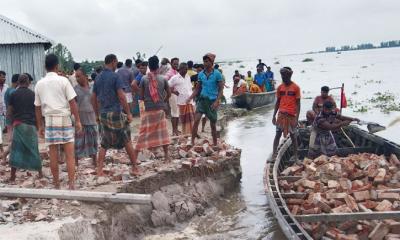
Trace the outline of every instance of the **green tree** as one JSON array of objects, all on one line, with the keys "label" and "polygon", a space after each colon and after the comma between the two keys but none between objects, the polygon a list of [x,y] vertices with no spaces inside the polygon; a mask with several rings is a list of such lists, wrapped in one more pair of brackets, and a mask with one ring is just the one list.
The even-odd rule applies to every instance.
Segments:
[{"label": "green tree", "polygon": [[72,54],[68,49],[68,48],[60,43],[56,44],[58,45],[55,45],[48,50],[47,53],[52,53],[56,55],[58,57],[60,65],[60,70],[64,71],[65,72],[69,72],[73,71],[74,60],[73,59]]}]

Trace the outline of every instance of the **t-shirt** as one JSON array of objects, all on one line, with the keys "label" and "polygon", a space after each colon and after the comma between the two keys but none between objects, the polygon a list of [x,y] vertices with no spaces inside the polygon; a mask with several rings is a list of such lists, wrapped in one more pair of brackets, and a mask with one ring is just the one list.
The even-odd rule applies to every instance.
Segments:
[{"label": "t-shirt", "polygon": [[72,86],[67,78],[60,76],[54,72],[48,72],[45,77],[38,81],[35,87],[35,106],[41,106],[42,110],[42,114],[46,117],[47,116],[71,116],[69,101],[75,98],[76,94]]},{"label": "t-shirt", "polygon": [[140,88],[144,88],[144,95],[143,99],[145,107],[145,111],[156,110],[164,110],[167,106],[165,101],[164,100],[167,94],[165,90],[166,86],[168,86],[168,83],[166,79],[163,75],[157,75],[156,79],[158,84],[158,93],[160,101],[156,103],[152,100],[150,93],[149,86],[149,79],[147,75],[146,75],[144,76],[143,76],[141,81],[140,84]]},{"label": "t-shirt", "polygon": [[189,75],[186,75],[184,79],[180,74],[178,74],[174,76],[168,81],[168,83],[170,87],[175,89],[179,94],[177,97],[177,104],[180,105],[186,105],[186,103],[187,99],[193,94],[191,81]]},{"label": "t-shirt", "polygon": [[89,88],[87,89],[82,87],[78,84],[74,89],[77,95],[77,97],[76,97],[80,119],[82,125],[96,125],[96,119],[95,112],[91,103],[91,95],[92,95]]},{"label": "t-shirt", "polygon": [[4,99],[6,106],[7,107],[8,107],[11,94],[16,91],[16,89],[12,87],[9,87],[6,91],[4,95]]},{"label": "t-shirt", "polygon": [[272,80],[274,79],[274,73],[271,71],[266,71],[265,74],[267,78],[267,79]]},{"label": "t-shirt", "polygon": [[31,90],[25,87],[19,87],[15,92],[11,94],[9,104],[13,109],[13,114],[12,116],[13,122],[18,121],[20,121],[26,124],[33,125],[35,125],[36,122],[35,117],[35,107],[34,103],[35,99],[35,93]]},{"label": "t-shirt", "polygon": [[202,84],[201,87],[202,87],[200,95],[204,97],[208,97],[211,101],[217,99],[218,95],[219,88],[218,86],[219,82],[223,81],[223,78],[221,74],[218,70],[212,70],[212,72],[207,76],[205,72],[205,70],[204,70],[199,73],[198,77],[198,81]]},{"label": "t-shirt", "polygon": [[4,83],[2,88],[0,90],[0,115],[6,115],[6,104],[4,98],[6,92],[8,88],[8,85]]},{"label": "t-shirt", "polygon": [[254,78],[250,76],[251,77],[245,77],[245,80],[249,88],[251,85],[252,83],[253,85]]},{"label": "t-shirt", "polygon": [[143,74],[139,72],[136,77],[135,80],[136,80],[138,85],[139,85],[143,76]]},{"label": "t-shirt", "polygon": [[124,88],[124,82],[120,79],[119,75],[109,69],[104,69],[97,77],[95,83],[93,87],[93,92],[97,95],[97,99],[100,103],[100,113],[114,112],[118,113],[122,112],[122,107],[118,97],[118,90]]},{"label": "t-shirt", "polygon": [[265,82],[263,82],[267,80],[267,79],[264,72],[259,73],[255,74],[254,78],[256,83],[260,86],[265,85]]},{"label": "t-shirt", "polygon": [[122,81],[123,81],[124,85],[124,91],[127,93],[133,92],[132,91],[131,85],[133,80],[135,79],[133,71],[129,68],[125,66],[121,68],[117,71],[117,73]]},{"label": "t-shirt", "polygon": [[282,83],[278,88],[276,92],[277,99],[280,100],[279,111],[279,112],[288,114],[294,116],[297,114],[297,100],[301,98],[300,89],[293,81],[291,84],[287,86],[286,84]]}]

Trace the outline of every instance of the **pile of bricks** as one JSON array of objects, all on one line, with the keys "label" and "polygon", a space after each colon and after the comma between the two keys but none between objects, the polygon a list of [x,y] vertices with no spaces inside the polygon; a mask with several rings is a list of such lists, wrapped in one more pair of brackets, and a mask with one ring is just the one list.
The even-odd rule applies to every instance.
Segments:
[{"label": "pile of bricks", "polygon": [[[300,164],[296,164],[285,169],[281,173],[279,179],[280,192],[285,196],[287,205],[293,215],[327,214],[332,213],[375,212],[396,211],[400,210],[400,162],[395,154],[388,157],[365,153],[343,157],[333,157],[321,156],[313,160],[306,159]],[[315,239],[341,239],[345,240],[366,239],[400,239],[400,222],[392,220],[374,221],[351,221],[332,223],[319,222],[315,223],[301,223],[303,227]]]}]

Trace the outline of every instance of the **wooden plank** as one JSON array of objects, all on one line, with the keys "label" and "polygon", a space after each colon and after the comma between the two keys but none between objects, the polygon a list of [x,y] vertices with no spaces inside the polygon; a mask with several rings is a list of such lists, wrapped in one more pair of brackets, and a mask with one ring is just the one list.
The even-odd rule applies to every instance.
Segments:
[{"label": "wooden plank", "polygon": [[107,202],[116,203],[139,204],[150,204],[151,200],[151,195],[147,194],[116,193],[108,192],[101,192],[79,191],[47,189],[37,189],[15,188],[0,188],[0,197],[23,198],[55,199],[74,200],[93,202]]},{"label": "wooden plank", "polygon": [[400,211],[389,211],[387,212],[361,212],[347,213],[327,214],[323,214],[301,215],[296,215],[295,217],[297,221],[302,222],[342,222],[346,221],[371,220],[378,220],[391,219],[400,220]]}]

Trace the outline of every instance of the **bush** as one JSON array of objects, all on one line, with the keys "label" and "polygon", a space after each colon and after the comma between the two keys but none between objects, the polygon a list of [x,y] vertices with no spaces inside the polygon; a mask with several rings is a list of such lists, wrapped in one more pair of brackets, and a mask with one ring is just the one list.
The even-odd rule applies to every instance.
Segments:
[{"label": "bush", "polygon": [[302,62],[311,62],[315,61],[311,58],[305,58],[305,60],[304,58]]}]

